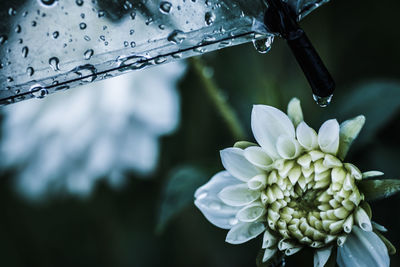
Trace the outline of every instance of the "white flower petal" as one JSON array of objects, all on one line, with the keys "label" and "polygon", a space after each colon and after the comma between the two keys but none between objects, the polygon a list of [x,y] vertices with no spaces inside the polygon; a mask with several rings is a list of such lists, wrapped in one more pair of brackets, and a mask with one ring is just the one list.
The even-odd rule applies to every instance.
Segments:
[{"label": "white flower petal", "polygon": [[248,184],[249,189],[254,190],[261,190],[265,188],[266,187],[267,179],[267,175],[265,174],[259,174],[248,181],[247,186]]},{"label": "white flower petal", "polygon": [[320,147],[320,148],[323,152],[335,155],[337,154],[339,146],[339,125],[336,119],[332,119],[327,121],[320,127],[318,134],[318,143]]},{"label": "white flower petal", "polygon": [[375,229],[381,232],[386,232],[388,231],[386,227],[373,221],[372,222],[373,229]]},{"label": "white flower petal", "polygon": [[317,148],[318,148],[318,138],[317,134],[314,129],[308,126],[305,122],[301,122],[297,127],[296,132],[297,139],[300,144],[307,150],[313,150]]},{"label": "white flower petal", "polygon": [[218,195],[221,200],[226,204],[233,206],[244,206],[249,204],[253,202],[259,198],[261,193],[259,192],[261,191],[254,191],[249,189],[247,185],[248,184],[238,184],[240,185],[235,185],[229,186],[223,189]]},{"label": "white flower petal", "polygon": [[355,226],[352,232],[348,237],[346,241],[343,246],[338,248],[337,263],[340,267],[362,267],[366,266],[371,267],[389,267],[390,260],[386,246],[376,234],[372,232],[366,232]]},{"label": "white flower petal", "polygon": [[359,207],[358,206],[354,214],[355,223],[363,230],[366,231],[372,231],[372,226],[371,221],[367,213],[363,208]]},{"label": "white flower petal", "polygon": [[288,159],[293,159],[299,156],[302,150],[300,145],[298,141],[294,138],[291,138],[285,135],[283,135],[278,138],[276,145],[277,151],[281,158]]},{"label": "white flower petal", "polygon": [[238,211],[237,216],[238,219],[243,222],[253,222],[257,220],[266,213],[265,205],[264,205],[260,202],[255,202],[257,203],[253,203],[245,207]]},{"label": "white flower petal", "polygon": [[265,262],[269,260],[270,258],[274,256],[277,251],[277,249],[276,248],[272,249],[267,248],[267,250],[266,248],[263,256],[262,262]]},{"label": "white flower petal", "polygon": [[362,175],[362,179],[365,179],[379,176],[383,176],[384,174],[383,172],[379,171],[366,171],[368,172],[363,172]]},{"label": "white flower petal", "polygon": [[276,245],[278,241],[277,237],[275,237],[272,233],[267,230],[264,232],[263,239],[262,247],[263,249],[268,248],[270,248]]},{"label": "white flower petal", "polygon": [[273,165],[273,159],[260,147],[254,146],[253,146],[246,148],[244,151],[244,155],[247,160],[254,165],[261,169],[268,171],[272,169]]},{"label": "white flower petal", "polygon": [[287,112],[289,118],[290,118],[294,125],[295,126],[299,125],[303,120],[303,114],[302,109],[300,104],[300,100],[297,98],[292,98],[288,105]]},{"label": "white flower petal", "polygon": [[234,226],[228,233],[226,237],[226,242],[230,243],[231,244],[240,244],[245,242],[256,237],[263,232],[266,228],[263,222],[254,222],[250,223],[240,223]]},{"label": "white flower petal", "polygon": [[240,208],[227,205],[220,200],[218,193],[224,188],[231,185],[235,185],[241,183],[240,181],[233,177],[226,171],[223,171],[218,173],[211,178],[209,182],[197,189],[195,193],[195,204],[203,214],[210,222],[218,227],[225,229],[229,229],[238,222],[236,215]]},{"label": "white flower petal", "polygon": [[345,157],[352,143],[357,137],[359,133],[364,125],[365,121],[365,116],[361,115],[349,120],[348,120],[344,122],[340,125],[340,139],[339,146],[338,157],[343,160]]},{"label": "white flower petal", "polygon": [[245,182],[246,182],[256,175],[262,172],[249,162],[244,156],[244,150],[237,148],[228,148],[220,151],[221,160],[224,167],[231,175]]},{"label": "white flower petal", "polygon": [[319,249],[316,249],[314,255],[314,267],[324,267],[330,256],[332,252],[332,246],[323,248]]},{"label": "white flower petal", "polygon": [[256,140],[267,153],[274,158],[280,158],[275,148],[276,142],[279,136],[284,135],[294,138],[295,136],[295,130],[293,124],[287,115],[281,111],[273,107],[264,105],[254,105],[252,111],[251,124],[253,133]]}]

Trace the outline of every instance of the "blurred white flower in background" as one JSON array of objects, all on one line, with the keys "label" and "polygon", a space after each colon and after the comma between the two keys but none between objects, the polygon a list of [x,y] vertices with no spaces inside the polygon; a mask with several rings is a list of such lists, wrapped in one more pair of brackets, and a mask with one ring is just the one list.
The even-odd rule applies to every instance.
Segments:
[{"label": "blurred white flower in background", "polygon": [[149,175],[156,168],[159,152],[159,137],[175,130],[179,122],[179,98],[176,88],[177,83],[184,73],[185,67],[184,63],[171,63],[165,65],[121,76],[49,96],[43,100],[31,100],[8,106],[3,111],[2,139],[0,145],[0,152],[2,159],[0,165],[1,169],[15,168],[17,189],[29,197],[37,197],[49,192],[57,192],[61,190],[82,195],[90,193],[98,179],[105,178],[113,186],[123,185],[124,175],[127,171],[132,171],[141,176]]}]

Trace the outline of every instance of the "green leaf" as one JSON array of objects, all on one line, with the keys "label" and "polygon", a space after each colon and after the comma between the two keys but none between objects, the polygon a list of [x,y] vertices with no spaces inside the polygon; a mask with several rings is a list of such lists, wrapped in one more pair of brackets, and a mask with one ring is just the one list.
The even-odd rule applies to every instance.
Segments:
[{"label": "green leaf", "polygon": [[196,189],[206,182],[209,177],[204,170],[200,167],[192,165],[183,165],[173,170],[168,176],[167,182],[162,191],[161,204],[160,202],[158,221],[156,229],[156,232],[160,234],[164,231],[170,221],[187,207],[193,205],[194,193]]},{"label": "green leaf", "polygon": [[389,179],[386,179],[382,180],[363,180],[359,182],[358,187],[360,191],[364,194],[367,201],[375,200],[385,198],[387,198],[399,192],[400,192],[400,180]]},{"label": "green leaf", "polygon": [[333,110],[334,113],[337,109],[337,117],[343,120],[352,118],[358,115],[364,115],[366,118],[366,122],[364,127],[355,144],[359,145],[363,145],[373,139],[382,127],[386,125],[398,111],[400,107],[400,83],[387,81],[371,81],[357,86],[341,99],[336,100],[340,105]]}]

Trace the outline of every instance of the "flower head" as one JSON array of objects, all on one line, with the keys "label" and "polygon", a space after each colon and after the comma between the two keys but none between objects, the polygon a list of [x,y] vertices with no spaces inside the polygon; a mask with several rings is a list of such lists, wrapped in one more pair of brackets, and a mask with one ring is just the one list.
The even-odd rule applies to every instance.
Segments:
[{"label": "flower head", "polygon": [[226,239],[227,243],[238,244],[243,243],[263,233],[263,262],[267,261],[280,251],[287,256],[294,254],[306,246],[316,249],[314,266],[324,266],[330,256],[333,245],[339,247],[337,263],[341,266],[352,266],[354,260],[363,262],[362,253],[375,253],[368,260],[368,266],[389,266],[388,250],[377,234],[373,233],[374,227],[371,219],[371,210],[358,186],[358,182],[366,176],[375,176],[383,174],[375,171],[363,173],[354,165],[343,161],[352,142],[357,136],[365,122],[364,116],[359,116],[340,124],[334,119],[329,120],[322,124],[317,133],[304,122],[299,99],[292,99],[288,107],[288,115],[271,106],[257,105],[253,107],[251,121],[253,134],[258,144],[246,142],[237,142],[234,147],[221,150],[222,163],[226,170],[217,174],[205,185],[199,188],[195,194],[195,203],[209,221],[219,227],[229,230]]}]

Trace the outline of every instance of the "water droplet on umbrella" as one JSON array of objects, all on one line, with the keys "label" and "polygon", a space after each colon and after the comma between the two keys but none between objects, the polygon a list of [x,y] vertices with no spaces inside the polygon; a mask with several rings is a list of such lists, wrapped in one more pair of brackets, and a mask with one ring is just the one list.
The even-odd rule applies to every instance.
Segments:
[{"label": "water droplet on umbrella", "polygon": [[186,38],[186,34],[183,31],[179,30],[175,30],[169,34],[167,38],[167,40],[173,43],[178,44],[182,43]]},{"label": "water droplet on umbrella", "polygon": [[0,45],[4,44],[7,40],[9,38],[5,35],[1,35],[0,38]]},{"label": "water droplet on umbrella", "polygon": [[207,26],[209,26],[213,24],[216,18],[216,15],[212,12],[206,12],[205,17],[205,22]]},{"label": "water droplet on umbrella", "polygon": [[54,71],[56,71],[60,70],[59,67],[59,59],[57,57],[53,57],[49,59],[49,64]]},{"label": "water droplet on umbrella", "polygon": [[57,2],[57,0],[42,0],[40,1],[42,5],[46,7],[50,7],[56,4]]},{"label": "water droplet on umbrella", "polygon": [[91,49],[87,49],[89,50],[86,50],[84,54],[84,58],[87,60],[90,60],[94,53],[95,52]]},{"label": "water droplet on umbrella", "polygon": [[33,76],[34,72],[34,69],[32,67],[28,67],[26,71],[29,76]]},{"label": "water droplet on umbrella", "polygon": [[22,49],[22,56],[25,58],[28,56],[29,50],[27,46],[24,46]]},{"label": "water droplet on umbrella", "polygon": [[33,97],[40,99],[41,99],[47,96],[48,94],[48,90],[39,85],[37,85],[33,86],[30,90],[30,91]]},{"label": "water droplet on umbrella", "polygon": [[84,1],[82,0],[77,0],[75,1],[78,6],[82,6],[84,3]]},{"label": "water droplet on umbrella", "polygon": [[59,33],[60,32],[57,31],[53,32],[52,36],[55,40],[56,39],[59,37]]},{"label": "water droplet on umbrella", "polygon": [[15,32],[17,33],[21,33],[21,26],[19,25],[18,24],[15,28]]},{"label": "water droplet on umbrella", "polygon": [[168,14],[170,13],[168,12],[170,12],[172,8],[172,4],[170,2],[166,1],[162,1],[160,4],[159,10],[160,8],[161,13]]},{"label": "water droplet on umbrella", "polygon": [[321,107],[327,107],[331,102],[333,95],[333,94],[329,96],[325,97],[321,97],[314,94],[313,93],[313,98],[316,103]]},{"label": "water droplet on umbrella", "polygon": [[80,29],[82,30],[86,29],[87,26],[86,23],[83,22],[79,24]]}]

